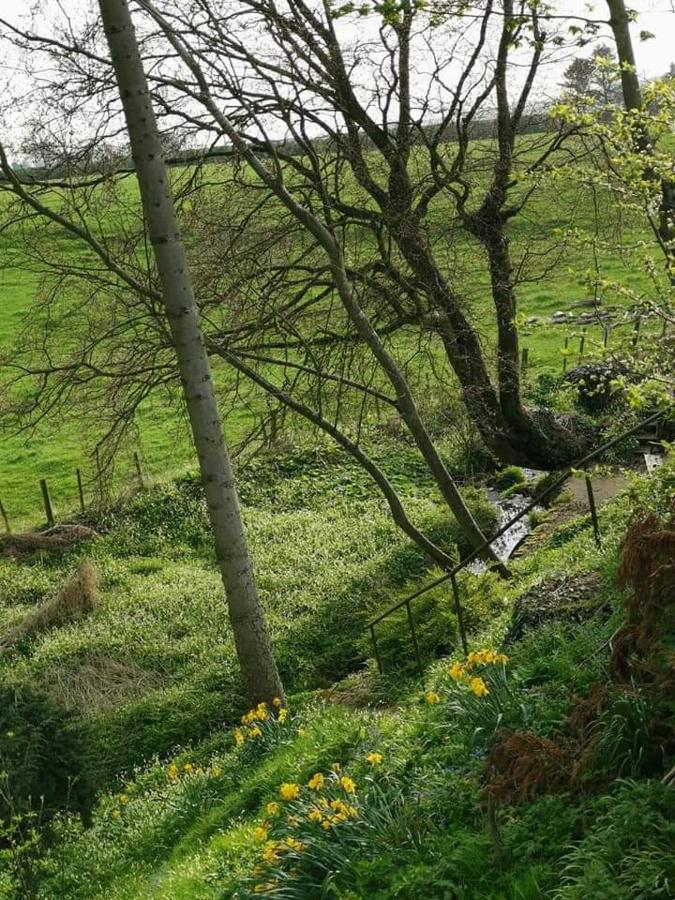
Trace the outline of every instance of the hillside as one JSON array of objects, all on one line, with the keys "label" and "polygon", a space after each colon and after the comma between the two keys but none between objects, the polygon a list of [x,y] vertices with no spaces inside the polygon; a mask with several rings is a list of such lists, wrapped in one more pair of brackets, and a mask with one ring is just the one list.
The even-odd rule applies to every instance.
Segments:
[{"label": "hillside", "polygon": [[[423,683],[416,677],[405,619],[391,619],[379,636],[386,674],[378,677],[364,626],[373,614],[431,579],[434,573],[394,529],[366,481],[340,459],[324,452],[262,460],[243,477],[242,494],[259,580],[289,698],[289,710],[259,709],[245,716],[220,587],[215,573],[200,488],[192,478],[149,490],[90,522],[104,536],[59,556],[39,555],[0,562],[0,632],[4,635],[61,586],[86,554],[101,580],[92,612],[25,635],[0,660],[3,703],[0,770],[14,771],[1,800],[7,807],[31,792],[45,798],[33,821],[7,829],[0,848],[0,896],[129,900],[266,896],[360,898],[645,898],[672,895],[675,793],[660,781],[673,764],[672,704],[665,687],[672,675],[672,600],[666,580],[656,614],[639,606],[632,581],[621,591],[616,584],[627,529],[649,512],[671,523],[675,500],[675,459],[671,457],[651,479],[640,478],[601,510],[602,549],[596,548],[587,516],[566,522],[518,560],[510,583],[489,575],[464,575],[461,583],[473,656],[462,658],[449,593],[440,588],[415,607],[425,668]],[[447,547],[458,540],[400,446],[394,449],[398,487]],[[641,666],[617,653],[616,637],[629,615],[659,627],[640,649]],[[486,528],[495,517],[478,492],[468,492]],[[46,842],[37,854],[30,827],[38,825]]]},{"label": "hillside", "polygon": [[[641,212],[629,207],[620,211],[611,192],[594,195],[582,184],[545,178],[536,184],[527,208],[509,223],[514,259],[520,268],[518,318],[521,346],[528,351],[527,378],[529,390],[536,396],[540,382],[562,373],[566,341],[569,368],[577,364],[582,333],[584,359],[602,357],[604,334],[599,322],[579,318],[593,315],[585,304],[594,294],[589,281],[602,275],[606,305],[617,309],[612,347],[631,334],[632,322],[621,315],[634,304],[629,291],[644,299],[653,288],[648,271],[637,256],[624,251],[650,236]],[[63,277],[63,268],[84,272],[93,262],[79,243],[53,224],[37,223],[9,223],[0,234],[0,292],[0,359],[18,343],[33,348],[38,324],[47,318],[46,335],[55,332],[69,342],[75,329],[87,331],[87,318],[75,318],[73,312],[87,292],[87,278]],[[2,433],[3,453],[0,462],[0,498],[15,529],[41,520],[42,510],[39,480],[46,477],[58,515],[64,517],[78,507],[76,468],[82,469],[87,504],[96,498],[98,486],[94,448],[110,425],[105,400],[82,416],[79,390],[60,412],[18,432],[10,420]],[[126,441],[115,454],[115,469],[111,476],[114,494],[125,490],[136,481],[132,452],[138,450],[145,471],[156,478],[179,476],[195,463],[182,401],[170,384],[157,389],[140,403]],[[448,248],[447,265],[458,290],[466,294],[473,321],[481,323],[481,339],[489,346],[494,343],[495,327],[487,267],[480,248],[453,221],[451,204],[441,196],[430,213],[429,228],[435,242]],[[92,231],[132,266],[139,260],[124,256],[143,228],[136,182],[124,175],[94,195],[96,214]],[[211,164],[201,169],[173,168],[174,188],[179,195],[195,182],[203,185],[204,201],[220,207],[231,190],[229,166]],[[254,425],[254,415],[266,406],[259,394],[246,392],[233,403],[224,403],[224,428],[229,444],[236,450]],[[428,364],[415,374],[421,339],[414,331],[397,336],[394,352],[421,396],[427,392]],[[191,262],[196,275],[210,264],[206,243],[194,224],[189,193],[181,208]],[[94,200],[75,188],[49,191],[44,197],[56,208],[69,212]],[[294,441],[312,446],[316,439],[305,421],[295,419],[287,427]],[[214,376],[224,396],[234,374],[221,359],[213,358]],[[428,351],[449,385],[457,385],[437,341]],[[476,141],[472,151],[479,160],[495,151],[493,141]],[[527,161],[532,138],[522,137],[517,151],[522,163]],[[9,197],[0,191],[0,210],[5,218]],[[255,193],[242,199],[237,191],[237,203],[254,204]],[[16,374],[5,366],[5,384]],[[569,319],[552,319],[559,312],[568,313]],[[656,327],[644,321],[643,334]]]}]

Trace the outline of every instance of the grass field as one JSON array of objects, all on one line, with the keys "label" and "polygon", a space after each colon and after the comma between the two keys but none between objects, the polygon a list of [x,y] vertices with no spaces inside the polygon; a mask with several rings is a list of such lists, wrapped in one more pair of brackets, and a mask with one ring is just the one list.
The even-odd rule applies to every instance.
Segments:
[{"label": "grass field", "polygon": [[[539,270],[547,254],[561,255],[550,274],[519,286],[521,342],[528,350],[530,384],[542,373],[557,374],[562,370],[562,347],[566,336],[570,344],[569,366],[576,364],[580,328],[550,324],[550,315],[559,310],[568,310],[574,302],[588,297],[587,272],[597,261],[604,277],[640,291],[649,289],[642,276],[613,248],[615,206],[601,211],[601,235],[608,248],[598,250],[595,262],[588,247],[569,244],[562,253],[550,236],[574,226],[592,231],[594,200],[582,188],[553,186],[537,195],[524,213],[512,223],[513,259],[531,259]],[[47,478],[57,512],[62,515],[77,506],[75,468],[82,468],[89,495],[94,494],[95,468],[92,450],[102,432],[100,423],[93,415],[85,422],[76,408],[71,415],[47,422],[30,434],[3,433],[0,460],[0,497],[14,526],[39,521],[42,513],[39,479]],[[174,474],[194,465],[194,457],[180,401],[158,398],[140,405],[136,433],[116,461],[115,485],[118,492],[133,482],[132,450],[139,450],[146,471],[156,477]],[[21,268],[21,251],[11,230],[0,237],[4,265],[0,272],[0,349],[10,349],[41,282],[39,272]],[[484,340],[489,343],[495,338],[486,275],[475,246],[466,245],[464,270],[457,275],[459,286],[471,300],[475,320],[480,322]],[[137,212],[137,193],[132,181],[127,180],[119,210],[106,226],[111,229]],[[431,214],[431,230],[438,245],[451,247],[457,236],[447,232],[446,209],[441,203]],[[226,416],[225,429],[229,443],[237,443],[249,425],[249,415],[244,409]],[[602,330],[596,324],[586,329],[585,356],[598,355],[602,344]],[[78,253],[51,228],[44,232],[44,241],[56,241],[60,253]],[[644,235],[627,214],[623,241],[629,243]],[[231,376],[216,365],[216,376],[223,384]],[[606,299],[624,306],[628,301],[620,296]],[[399,348],[402,359],[406,355],[405,339]],[[199,246],[192,246],[192,253],[199,254]],[[214,181],[222,170],[216,167]]]},{"label": "grass field", "polygon": [[[624,594],[616,588],[615,574],[627,523],[640,504],[663,515],[674,501],[675,461],[601,511],[602,549],[596,547],[587,515],[555,532],[535,554],[519,560],[508,584],[489,574],[461,578],[471,647],[499,647],[512,621],[527,612],[525,630],[507,647],[506,692],[491,680],[492,697],[469,702],[447,675],[452,662],[461,660],[451,599],[444,590],[414,605],[426,675],[416,677],[406,620],[391,620],[379,635],[388,677],[378,678],[364,626],[369,616],[434,576],[423,559],[398,533],[362,474],[341,460],[295,454],[264,461],[241,482],[245,516],[258,569],[258,579],[292,709],[288,719],[237,746],[233,728],[244,708],[200,487],[192,480],[143,493],[107,523],[108,535],[86,548],[101,577],[100,599],[92,615],[35,634],[0,657],[0,689],[13,698],[1,711],[0,760],[24,759],[14,774],[36,779],[51,803],[53,784],[88,785],[97,792],[89,825],[72,812],[53,821],[42,854],[7,839],[0,847],[0,896],[5,900],[202,900],[257,897],[259,882],[283,885],[279,896],[300,900],[321,896],[321,879],[331,873],[332,894],[345,900],[411,900],[419,896],[435,900],[569,900],[666,896],[673,878],[674,796],[648,752],[643,718],[650,694],[618,692],[596,729],[610,727],[585,787],[570,793],[550,790],[498,807],[499,852],[492,842],[483,796],[486,751],[499,727],[525,728],[558,742],[561,725],[588,691],[607,688],[608,640],[624,620]],[[0,634],[61,585],[82,554],[78,550],[59,556],[0,561]],[[400,488],[416,517],[447,530],[442,508],[432,503],[412,459],[392,448]],[[563,610],[547,606],[552,583],[592,577],[595,591],[581,604],[572,597]],[[308,816],[320,796],[353,804],[355,814],[324,829]],[[266,860],[266,839],[300,840]],[[335,784],[334,765],[355,784],[353,795]],[[285,801],[279,793],[281,784],[298,785],[299,797]],[[71,806],[87,803],[85,791],[69,790]],[[326,781],[317,793],[306,785],[318,771]],[[490,512],[472,496],[482,517]]]}]

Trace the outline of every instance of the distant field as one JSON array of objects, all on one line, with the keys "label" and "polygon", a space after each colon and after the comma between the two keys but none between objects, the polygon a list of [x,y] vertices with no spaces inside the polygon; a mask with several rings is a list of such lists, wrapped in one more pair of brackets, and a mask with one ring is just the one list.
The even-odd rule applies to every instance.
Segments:
[{"label": "distant field", "polygon": [[[33,435],[2,434],[0,460],[0,497],[14,525],[40,520],[41,510],[39,479],[47,477],[58,514],[77,506],[75,470],[79,465],[89,482],[95,474],[91,450],[100,429],[96,422],[82,423],[74,409],[72,418],[46,425]],[[562,369],[562,345],[566,335],[570,342],[570,366],[575,365],[580,328],[550,324],[550,315],[559,310],[568,310],[574,302],[588,298],[585,276],[593,262],[588,250],[565,248],[562,258],[547,277],[519,286],[522,346],[529,348],[529,378],[533,380],[542,372],[558,373]],[[158,476],[170,475],[195,464],[183,411],[172,404],[156,401],[142,406],[137,422],[138,437],[119,458],[116,475],[118,490],[133,480],[132,449],[138,449],[148,473]],[[526,249],[539,267],[546,243],[551,253],[551,233],[574,224],[584,229],[592,226],[593,199],[578,188],[538,196],[523,215],[512,221],[513,256],[517,261]],[[5,261],[0,273],[0,351],[9,349],[35,294],[40,279],[37,273],[11,267]],[[485,342],[492,342],[494,335],[486,275],[474,245],[466,247],[469,257],[475,261],[460,275],[477,320],[486,321],[483,331]],[[617,253],[607,250],[599,252],[598,261],[605,277],[638,290],[646,288],[640,273],[629,269]],[[234,443],[241,437],[250,419],[247,411],[226,417],[225,426],[228,439]],[[458,240],[446,231],[445,211],[442,205],[432,212],[437,242]],[[602,340],[602,330],[596,325],[587,328],[586,353],[593,356]],[[137,204],[136,186],[129,180],[128,208],[119,212],[122,217]],[[21,248],[8,246],[8,234],[0,239],[0,252],[6,261],[7,252]],[[646,237],[634,223],[625,225],[631,239]],[[607,220],[602,224],[610,241],[612,216],[607,210]],[[526,325],[527,319],[537,316],[540,321]],[[616,297],[616,303],[627,303]]]}]

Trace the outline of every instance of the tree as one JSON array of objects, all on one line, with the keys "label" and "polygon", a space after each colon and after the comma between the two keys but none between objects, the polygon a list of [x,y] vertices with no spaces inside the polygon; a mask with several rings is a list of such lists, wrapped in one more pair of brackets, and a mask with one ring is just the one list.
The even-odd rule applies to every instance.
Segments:
[{"label": "tree", "polygon": [[[274,194],[312,235],[329,258],[332,277],[359,340],[367,346],[395,392],[394,404],[400,413],[425,459],[441,493],[475,547],[483,546],[484,538],[462,498],[426,428],[401,369],[385,346],[378,331],[369,322],[359,305],[346,270],[342,250],[332,235],[295,200],[283,185],[270,177],[259,157],[250,150],[231,123],[227,122],[227,133],[238,152],[246,159],[265,185],[280,189]],[[289,404],[284,393],[257,372],[253,380],[329,433],[369,471],[385,495],[397,522],[435,559],[445,565],[452,563],[452,558],[430,542],[409,522],[389,482],[358,445],[341,432],[318,412],[294,400]],[[79,363],[62,367],[47,366],[43,369],[33,368],[31,374],[58,382],[56,392],[69,389],[63,385],[72,382],[73,368],[91,369],[90,362],[80,358]],[[209,350],[225,358],[241,372],[249,372],[237,354],[222,345],[222,333],[209,341]],[[13,190],[25,202],[43,214],[50,215],[50,211],[19,183],[8,175]],[[119,267],[101,247],[98,242],[89,240],[89,246],[93,248],[99,259],[119,273]],[[130,276],[127,270],[124,280],[127,287],[136,295],[130,304],[138,303],[139,281],[136,273]],[[82,239],[82,229],[70,222],[64,226]],[[494,552],[484,547],[483,555],[494,561]],[[123,377],[132,379],[139,370],[132,367],[131,377],[127,369]],[[57,381],[65,369],[68,373],[65,381]],[[339,383],[350,384],[350,379],[338,379]],[[152,316],[152,303],[147,303],[148,313]],[[49,191],[49,186],[44,183],[37,186]],[[106,377],[100,368],[97,374]],[[374,397],[379,392],[369,391]]]},{"label": "tree", "polygon": [[[528,410],[522,400],[517,324],[517,287],[525,278],[546,277],[555,249],[529,251],[514,261],[509,226],[529,202],[537,187],[529,181],[560,146],[566,134],[534,138],[527,148],[516,148],[516,137],[531,122],[530,101],[544,55],[552,51],[537,8],[511,2],[448,10],[429,16],[422,9],[392,6],[370,15],[366,36],[341,28],[341,18],[357,16],[350,8],[292,1],[283,11],[273,3],[242,2],[220,14],[203,0],[186,3],[141,4],[159,26],[156,49],[162,36],[171,46],[164,57],[158,52],[151,76],[164,108],[183,128],[233,146],[280,207],[301,225],[312,244],[313,266],[322,255],[344,310],[347,288],[380,339],[412,330],[431,337],[453,371],[466,406],[485,443],[501,460],[544,467],[564,464],[583,449],[586,436],[544,410]],[[475,294],[492,302],[497,346],[484,333],[485,311],[473,311]],[[350,315],[348,328],[370,349],[388,379],[392,368]],[[490,110],[497,138],[490,149],[475,140]],[[507,85],[507,70],[514,52],[522,54],[524,75],[515,85]],[[448,247],[434,239],[435,221],[443,215],[453,239]],[[335,276],[336,248],[343,257],[349,283]],[[417,59],[430,61],[424,84],[420,87]],[[332,346],[353,338],[340,328]],[[446,79],[449,60],[463,66]],[[225,120],[236,126],[239,145],[228,131]],[[249,35],[260,32],[266,39],[254,44]],[[251,153],[266,163],[253,166]],[[547,260],[535,273],[537,257]]]},{"label": "tree", "polygon": [[283,698],[283,691],[272,652],[263,611],[258,598],[254,574],[241,516],[231,464],[224,438],[187,261],[172,200],[169,176],[163,160],[161,144],[132,21],[126,0],[99,0],[101,16],[122,103],[144,211],[162,290],[162,298],[172,337],[203,483],[238,656],[249,699],[253,703]]},{"label": "tree", "polygon": [[621,88],[615,71],[615,67],[611,65],[615,60],[615,56],[611,48],[605,44],[600,44],[590,57],[576,57],[564,72],[562,85],[566,92],[579,97],[588,97],[605,109],[616,105],[622,102]]},{"label": "tree", "polygon": [[[632,132],[632,142],[636,149],[647,156],[653,151],[653,141],[645,122],[638,114],[644,109],[642,90],[637,70],[630,25],[633,16],[627,9],[623,0],[606,0],[610,15],[610,25],[616,46],[620,72],[623,100],[626,111],[630,114],[637,114]],[[645,166],[645,174],[648,179],[658,180],[660,184],[659,221],[654,233],[665,256],[671,280],[675,285],[675,180],[672,176],[660,175],[654,170]]]}]

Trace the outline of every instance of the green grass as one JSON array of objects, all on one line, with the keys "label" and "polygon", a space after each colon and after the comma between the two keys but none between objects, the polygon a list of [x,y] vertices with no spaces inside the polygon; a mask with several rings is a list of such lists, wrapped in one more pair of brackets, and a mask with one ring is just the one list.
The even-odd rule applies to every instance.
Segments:
[{"label": "green grass", "polygon": [[[34,434],[2,434],[3,453],[0,459],[0,497],[15,528],[40,521],[42,513],[39,479],[47,478],[57,512],[62,517],[77,507],[75,468],[82,468],[90,497],[95,491],[95,468],[91,450],[102,434],[101,416],[73,409],[71,413],[41,426]],[[588,295],[586,276],[594,261],[590,249],[582,244],[565,246],[550,272],[520,286],[521,345],[529,349],[528,383],[532,387],[539,375],[562,372],[561,351],[565,337],[570,338],[570,366],[575,363],[580,329],[549,325],[549,315]],[[159,396],[140,405],[135,432],[116,458],[115,491],[121,491],[133,481],[132,450],[139,449],[148,472],[159,478],[176,474],[195,463],[182,403],[174,396],[169,399]],[[526,251],[539,269],[549,258],[547,253],[563,240],[559,235],[570,226],[593,232],[593,206],[589,192],[573,185],[554,182],[541,186],[525,213],[511,223],[513,255],[516,260]],[[466,294],[487,345],[494,341],[494,326],[485,267],[476,244],[449,227],[447,200],[438,199],[429,214],[429,232],[439,246],[439,258],[457,248],[461,262],[455,272],[455,262],[448,263],[458,290]],[[0,313],[0,351],[11,347],[39,286],[39,271],[29,271],[22,250],[21,232],[9,229],[0,239],[4,267],[0,272],[3,301]],[[643,292],[649,288],[640,270],[629,264],[615,248],[617,208],[600,198],[600,235],[608,244],[597,253],[604,277]],[[119,189],[116,207],[102,209],[99,229],[106,240],[133,227],[138,213],[137,189],[133,180],[125,178]],[[76,242],[50,227],[39,232],[43,248],[62,258],[79,259]],[[229,443],[237,445],[251,424],[251,412],[242,406],[226,415],[225,428]],[[647,236],[639,220],[624,211],[623,240],[629,242]],[[586,332],[586,355],[598,355],[602,341],[600,328],[591,325]],[[416,338],[398,337],[395,348],[402,360],[416,352]],[[216,181],[227,177],[227,166],[209,166],[209,197],[217,190]],[[216,381],[222,385],[230,384],[230,374],[216,364]],[[201,262],[201,251],[197,244],[192,250],[196,266]],[[180,182],[186,172],[174,169],[174,177]],[[541,321],[527,325],[524,320],[536,315]],[[625,305],[625,296],[606,299]],[[421,383],[420,393],[423,397],[429,390]],[[441,354],[437,347],[434,352],[440,363]]]},{"label": "green grass", "polygon": [[[437,595],[438,608],[414,607],[421,630],[442,642],[426,642],[424,683],[406,665],[412,655],[404,621],[388,634],[387,677],[376,678],[364,627],[369,615],[434,574],[396,531],[360,473],[334,458],[293,454],[261,463],[242,480],[246,520],[278,658],[291,696],[292,717],[282,726],[265,724],[264,735],[236,749],[231,728],[244,708],[199,489],[193,479],[155,489],[107,519],[108,535],[88,548],[102,574],[102,600],[96,612],[83,620],[43,633],[0,660],[2,684],[29,685],[54,704],[56,733],[48,749],[49,758],[64,759],[66,728],[85,758],[83,771],[98,791],[89,828],[75,814],[60,816],[46,833],[47,849],[36,858],[13,843],[0,848],[0,897],[135,900],[250,896],[262,848],[253,830],[267,819],[275,835],[293,834],[285,814],[296,815],[306,848],[298,854],[299,881],[286,884],[292,898],[320,896],[317,879],[332,871],[332,895],[347,900],[426,897],[504,900],[667,896],[672,879],[673,791],[659,784],[660,771],[596,785],[578,795],[543,796],[499,810],[502,852],[494,852],[481,799],[484,740],[499,723],[485,704],[457,702],[447,668],[460,655],[448,599]],[[508,649],[507,675],[518,715],[541,736],[553,735],[579,695],[607,679],[607,640],[623,619],[623,599],[615,585],[618,550],[635,502],[665,513],[673,501],[675,460],[649,482],[636,482],[636,502],[620,496],[600,513],[604,548],[596,548],[589,523],[557,535],[532,556],[519,560],[508,584],[491,575],[464,577],[462,587],[473,647],[499,645],[519,596],[550,577],[600,572],[599,596],[613,611],[583,622],[545,621]],[[0,632],[63,581],[79,554],[59,559],[44,558],[0,564]],[[342,831],[324,832],[306,819],[316,796],[304,786],[297,801],[281,802],[278,787],[287,781],[304,785],[316,771],[328,774],[336,761],[356,783],[359,815]],[[448,543],[454,536],[404,455],[398,461],[399,485],[417,516],[435,521]],[[266,803],[280,802],[286,812],[271,823]],[[131,681],[113,677],[111,662],[127,668]],[[441,699],[431,706],[422,699],[431,688]],[[365,757],[376,750],[383,762],[374,768]],[[106,662],[96,682],[90,666]]]}]

